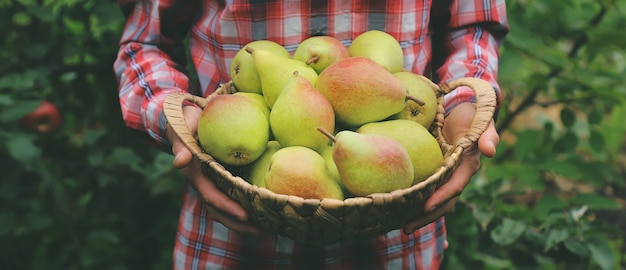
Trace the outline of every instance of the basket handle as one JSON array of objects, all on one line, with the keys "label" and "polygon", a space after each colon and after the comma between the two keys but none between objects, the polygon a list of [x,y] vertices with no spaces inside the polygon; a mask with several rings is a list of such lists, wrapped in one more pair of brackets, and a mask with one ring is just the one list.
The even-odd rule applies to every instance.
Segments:
[{"label": "basket handle", "polygon": [[451,150],[448,154],[453,155],[460,155],[464,149],[473,145],[487,128],[494,115],[497,101],[494,89],[487,81],[477,78],[468,77],[466,78],[461,78],[446,82],[440,84],[440,88],[444,93],[449,93],[456,88],[462,86],[468,86],[475,92],[476,104],[476,110],[473,117],[471,125],[469,129],[464,136],[454,143]]},{"label": "basket handle", "polygon": [[163,105],[163,110],[168,126],[191,152],[200,159],[207,162],[211,162],[215,161],[211,156],[204,152],[191,132],[188,127],[183,114],[183,110],[182,110],[184,102],[190,102],[197,105],[203,109],[207,104],[207,99],[188,93],[170,93],[165,99]]}]

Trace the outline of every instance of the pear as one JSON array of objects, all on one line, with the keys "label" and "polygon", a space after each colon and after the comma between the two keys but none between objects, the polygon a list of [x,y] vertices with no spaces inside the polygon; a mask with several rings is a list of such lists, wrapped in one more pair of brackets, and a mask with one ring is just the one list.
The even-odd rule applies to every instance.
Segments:
[{"label": "pear", "polygon": [[328,136],[334,141],[333,148],[333,158],[344,186],[349,193],[358,196],[366,196],[373,193],[386,193],[394,190],[408,188],[413,181],[414,177],[413,173],[414,171],[409,154],[399,142],[391,138],[385,136],[373,134],[363,134],[347,130],[340,131],[334,136],[320,128],[319,130]]},{"label": "pear", "polygon": [[344,186],[340,176],[336,165],[333,159],[332,154],[333,149],[332,144],[328,144],[321,150],[320,155],[325,159],[327,167],[329,171],[330,176],[336,181],[341,188],[345,190],[345,186]]},{"label": "pear", "polygon": [[265,177],[265,182],[266,188],[276,193],[302,197],[305,199],[320,199],[329,198],[343,200],[344,198],[343,190],[329,174],[324,158],[317,152],[309,148],[301,146],[291,146],[281,148],[273,154]]},{"label": "pear", "polygon": [[278,150],[282,148],[279,142],[273,140],[269,141],[265,150],[263,154],[253,162],[248,165],[247,166],[246,176],[244,178],[250,183],[259,187],[266,187],[265,182],[265,175],[267,171],[272,157]]},{"label": "pear", "polygon": [[270,110],[270,109],[265,100],[262,94],[257,93],[245,92],[235,92],[234,95],[239,95],[244,96],[249,98],[257,104],[263,112],[269,122]]},{"label": "pear", "polygon": [[367,57],[380,65],[390,72],[395,73],[402,70],[404,63],[404,57],[402,48],[399,43],[394,37],[387,33],[379,30],[369,30],[358,35],[348,47],[348,50],[351,56],[356,56]]},{"label": "pear", "polygon": [[304,40],[299,44],[294,53],[293,59],[304,62],[309,65],[319,74],[329,65],[343,58],[349,57],[349,53],[347,47],[339,40],[331,36],[313,36]]},{"label": "pear", "polygon": [[406,105],[407,91],[402,81],[373,61],[364,57],[350,57],[338,61],[325,69],[318,77],[315,86],[328,100],[334,109],[337,120],[342,126],[352,126],[357,127],[366,123],[385,119],[403,110]]},{"label": "pear", "polygon": [[403,119],[412,120],[420,124],[429,129],[435,118],[438,108],[437,97],[433,89],[426,80],[419,75],[408,71],[402,71],[393,74],[402,80],[407,90],[407,94],[418,99],[423,102],[415,102],[415,100],[407,100],[405,109],[391,117],[391,119]]},{"label": "pear", "polygon": [[245,49],[247,47],[261,50],[265,50],[274,54],[277,56],[285,58],[291,58],[290,54],[284,47],[277,43],[269,40],[258,40],[250,42],[246,45],[235,54],[231,63],[229,71],[230,77],[238,91],[262,94],[261,86],[261,82],[252,57]]},{"label": "pear", "polygon": [[287,81],[293,77],[293,73],[297,71],[302,76],[314,84],[318,77],[318,75],[314,69],[308,65],[300,61],[289,58],[283,58],[264,50],[254,50],[248,47],[248,51],[252,56],[261,81],[262,93],[268,105],[271,109]]},{"label": "pear", "polygon": [[217,160],[227,165],[245,165],[250,163],[257,159],[265,150],[269,137],[270,132],[269,123],[259,106],[246,97],[238,95],[216,95],[208,100],[199,120],[197,133],[199,142],[201,146],[206,152]]},{"label": "pear", "polygon": [[333,131],[335,122],[335,115],[332,106],[324,96],[318,91],[314,87],[309,80],[295,72],[291,79],[287,81],[270,112],[270,126],[273,136],[283,147],[296,145],[308,147],[318,152],[329,143],[329,138],[318,132],[317,127],[323,127],[328,130]]},{"label": "pear", "polygon": [[385,121],[368,123],[360,127],[357,132],[361,134],[371,134],[380,135],[392,138],[399,142],[407,151],[411,159],[414,170],[414,178],[412,184],[418,183],[424,180],[433,174],[443,163],[443,155],[439,144],[432,134],[422,125],[414,121],[402,119],[390,120]]}]

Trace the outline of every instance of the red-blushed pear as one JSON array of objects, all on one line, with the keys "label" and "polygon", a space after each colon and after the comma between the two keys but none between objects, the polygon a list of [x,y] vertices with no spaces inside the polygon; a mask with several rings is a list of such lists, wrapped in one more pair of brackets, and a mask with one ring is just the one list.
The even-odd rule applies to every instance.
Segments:
[{"label": "red-blushed pear", "polygon": [[305,146],[319,152],[329,143],[329,138],[318,132],[317,127],[323,127],[328,130],[333,131],[335,126],[335,115],[332,106],[324,96],[313,86],[309,80],[295,72],[290,80],[287,81],[270,112],[270,126],[273,136],[283,147],[292,146]]},{"label": "red-blushed pear", "polygon": [[362,134],[352,131],[345,130],[339,132],[334,136],[320,127],[319,131],[325,134],[334,141],[333,148],[333,159],[337,167],[342,182],[349,193],[356,196],[365,196],[375,193],[385,193],[400,189],[408,188],[413,181],[414,176],[413,174],[414,170],[409,155],[405,149],[400,143],[393,139],[385,136],[373,134]]},{"label": "red-blushed pear", "polygon": [[265,98],[266,102],[271,109],[287,81],[293,77],[293,73],[297,71],[299,75],[305,78],[314,84],[318,76],[318,75],[314,69],[308,65],[300,61],[289,58],[284,58],[276,55],[264,50],[255,50],[251,48],[247,48],[247,50],[252,56],[261,81],[262,94]]},{"label": "red-blushed pear", "polygon": [[265,184],[266,188],[276,193],[301,197],[305,199],[323,199],[327,198],[331,199],[344,200],[343,190],[329,174],[324,158],[317,152],[307,147],[299,146],[290,146],[281,148],[273,154],[265,177]]},{"label": "red-blushed pear", "polygon": [[265,187],[265,175],[268,169],[273,154],[283,147],[275,140],[269,141],[265,150],[263,154],[253,162],[247,165],[246,166],[246,173],[244,177],[248,182],[259,187]]},{"label": "red-blushed pear", "polygon": [[342,182],[336,165],[333,159],[332,154],[333,149],[332,144],[329,144],[324,147],[320,153],[325,160],[331,177],[336,181],[341,188],[345,190],[345,188]]},{"label": "red-blushed pear", "polygon": [[391,120],[369,123],[360,127],[357,132],[361,134],[373,134],[385,136],[396,140],[403,146],[409,155],[414,169],[414,178],[412,184],[419,183],[427,178],[437,171],[443,164],[443,154],[439,144],[433,135],[422,125],[412,120],[399,119],[397,120]]},{"label": "red-blushed pear", "polygon": [[204,108],[198,123],[198,139],[202,148],[210,155],[224,164],[237,166],[249,164],[258,158],[264,152],[268,142],[270,133],[269,124],[264,114],[257,104],[248,98],[240,95],[225,94],[211,97]]},{"label": "red-blushed pear", "polygon": [[270,111],[270,109],[265,100],[262,94],[257,93],[245,92],[235,92],[234,95],[239,95],[244,96],[249,98],[257,104],[261,109],[265,115],[268,121],[269,121]]},{"label": "red-blushed pear", "polygon": [[260,79],[252,57],[245,49],[247,47],[255,49],[264,50],[284,58],[291,58],[290,54],[284,47],[277,43],[269,40],[258,40],[250,42],[236,53],[231,63],[229,73],[234,84],[238,91],[256,93],[261,94],[262,92]]},{"label": "red-blushed pear", "polygon": [[404,62],[404,55],[400,44],[393,36],[385,32],[378,30],[369,30],[358,35],[348,47],[348,50],[351,56],[357,56],[369,58],[383,67],[391,73],[395,73],[402,70]]},{"label": "red-blushed pear", "polygon": [[312,36],[301,42],[294,52],[293,59],[301,61],[309,65],[319,74],[329,65],[343,58],[349,57],[349,53],[347,47],[339,40],[331,36]]},{"label": "red-blushed pear", "polygon": [[414,100],[407,100],[405,109],[391,117],[391,119],[405,119],[414,121],[429,129],[436,116],[438,104],[436,95],[429,83],[419,75],[408,71],[402,71],[393,74],[402,80],[406,88],[409,95],[418,99],[423,102],[417,102]]},{"label": "red-blushed pear", "polygon": [[370,59],[363,57],[349,57],[338,61],[325,69],[318,77],[315,86],[328,100],[333,108],[338,122],[345,126],[357,127],[366,123],[385,119],[403,110],[406,104],[407,93],[403,82],[388,71]]}]

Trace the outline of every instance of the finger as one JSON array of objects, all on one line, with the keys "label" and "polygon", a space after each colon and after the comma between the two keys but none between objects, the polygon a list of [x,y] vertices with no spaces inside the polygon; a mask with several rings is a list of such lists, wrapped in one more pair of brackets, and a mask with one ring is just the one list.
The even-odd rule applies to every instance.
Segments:
[{"label": "finger", "polygon": [[481,153],[487,157],[491,158],[495,156],[496,152],[496,147],[499,142],[499,135],[496,129],[493,120],[491,120],[487,128],[482,134],[478,141],[478,147]]},{"label": "finger", "polygon": [[173,140],[172,145],[172,152],[174,156],[174,161],[173,161],[175,169],[176,168],[181,169],[187,166],[191,162],[193,155],[180,139],[177,138]]},{"label": "finger", "polygon": [[207,211],[210,216],[216,221],[221,223],[228,228],[237,232],[247,233],[254,234],[259,234],[261,231],[260,227],[250,222],[245,222],[238,219],[234,218],[228,214],[221,211],[214,207],[207,205]]},{"label": "finger", "polygon": [[459,198],[459,196],[456,196],[442,205],[442,206],[435,209],[429,212],[425,212],[422,216],[408,223],[402,228],[404,234],[408,235],[413,233],[420,228],[424,226],[433,222],[443,216],[453,211],[455,205]]},{"label": "finger", "polygon": [[480,154],[475,150],[469,150],[462,158],[460,163],[448,181],[439,187],[434,192],[425,203],[424,207],[426,211],[432,211],[432,209],[436,208],[445,203],[451,199],[460,195],[480,166]]}]

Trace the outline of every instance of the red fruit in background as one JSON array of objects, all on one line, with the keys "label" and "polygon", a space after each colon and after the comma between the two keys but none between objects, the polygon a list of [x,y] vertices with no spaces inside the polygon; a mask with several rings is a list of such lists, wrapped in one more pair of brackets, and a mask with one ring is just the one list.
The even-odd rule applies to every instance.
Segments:
[{"label": "red fruit in background", "polygon": [[61,122],[61,115],[59,111],[55,105],[47,100],[43,100],[40,106],[33,111],[26,115],[21,119],[21,123],[23,127],[32,131],[37,132],[42,134],[49,133],[53,131],[59,127]]}]

